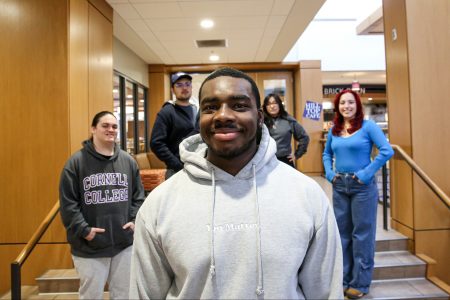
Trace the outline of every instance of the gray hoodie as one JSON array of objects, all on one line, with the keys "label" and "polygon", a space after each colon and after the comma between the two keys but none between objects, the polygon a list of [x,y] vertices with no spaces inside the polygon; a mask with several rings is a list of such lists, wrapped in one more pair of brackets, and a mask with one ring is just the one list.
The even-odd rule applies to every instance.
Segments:
[{"label": "gray hoodie", "polygon": [[328,200],[323,191],[313,180],[276,159],[276,145],[264,125],[262,138],[257,152],[251,161],[234,177],[205,160],[207,148],[198,134],[185,139],[180,146],[180,152],[185,168],[152,191],[138,212],[136,224],[131,276],[130,299],[157,299],[166,298],[189,299],[275,299],[343,299],[342,282],[342,256],[339,236],[334,216]]}]

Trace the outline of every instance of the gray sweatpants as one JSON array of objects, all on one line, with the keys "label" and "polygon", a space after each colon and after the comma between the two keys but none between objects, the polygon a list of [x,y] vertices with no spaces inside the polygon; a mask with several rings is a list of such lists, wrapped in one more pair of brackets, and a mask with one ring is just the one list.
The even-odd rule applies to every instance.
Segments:
[{"label": "gray sweatpants", "polygon": [[106,282],[108,282],[110,297],[110,299],[129,299],[130,269],[132,249],[131,245],[113,257],[91,258],[85,258],[72,255],[74,264],[80,278],[79,299],[103,299],[103,293]]}]

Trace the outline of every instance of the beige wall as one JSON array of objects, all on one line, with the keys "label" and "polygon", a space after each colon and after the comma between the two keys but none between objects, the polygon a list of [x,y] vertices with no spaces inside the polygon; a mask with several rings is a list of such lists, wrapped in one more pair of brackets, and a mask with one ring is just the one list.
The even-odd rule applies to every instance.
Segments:
[{"label": "beige wall", "polygon": [[113,60],[114,69],[134,80],[144,86],[148,87],[149,82],[148,71],[148,64],[133,52],[125,45],[121,41],[114,37],[113,44],[113,52],[114,62]]},{"label": "beige wall", "polygon": [[[387,69],[387,87],[389,110],[389,122],[390,142],[399,145],[407,151],[415,161],[446,193],[450,196],[450,182],[447,174],[450,167],[450,133],[446,128],[450,103],[442,92],[447,87],[450,80],[450,29],[448,21],[450,17],[450,4],[448,0],[437,0],[430,2],[418,0],[383,0],[383,6]],[[420,179],[417,175],[413,175],[404,162],[394,158],[392,163],[391,190],[393,227],[415,240],[415,252],[425,254],[437,261],[436,276],[450,285],[450,273],[448,269],[450,258],[448,247],[450,240],[450,212]],[[394,28],[397,32],[397,39],[393,41],[391,33]]]},{"label": "beige wall", "polygon": [[[59,0],[13,0],[1,3],[0,32],[5,43],[0,48],[0,86],[2,93],[0,104],[0,126],[2,130],[2,147],[0,147],[1,187],[0,209],[3,213],[0,225],[0,294],[10,289],[10,265],[58,199],[59,176],[64,163],[71,153],[80,148],[80,142],[88,136],[88,121],[97,109],[112,109],[112,22],[104,16],[112,15],[112,9],[103,1],[92,1],[95,6],[84,0],[63,1]],[[34,278],[49,268],[71,267],[71,260],[62,223],[58,216],[43,237],[43,242],[51,242],[53,245],[39,244],[22,268],[22,285],[35,284]],[[97,8],[103,9],[101,14]]]}]

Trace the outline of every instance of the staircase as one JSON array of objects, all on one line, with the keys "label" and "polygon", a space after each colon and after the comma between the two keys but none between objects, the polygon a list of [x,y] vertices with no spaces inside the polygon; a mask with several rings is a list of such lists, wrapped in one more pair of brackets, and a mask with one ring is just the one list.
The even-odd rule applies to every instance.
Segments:
[{"label": "staircase", "polygon": [[[408,241],[406,237],[392,230],[388,231],[378,230],[373,280],[370,291],[371,292],[362,299],[415,299],[450,300],[449,295],[429,281],[425,277],[427,265],[421,260],[408,251]],[[36,279],[38,287],[23,287],[22,290],[23,299],[78,299],[78,291],[79,279],[74,269],[60,269],[58,270],[49,270]],[[106,291],[103,299],[109,299],[109,295]],[[4,295],[1,299],[8,299],[8,295]]]},{"label": "staircase", "polygon": [[448,294],[432,283],[425,278],[426,270],[427,266],[426,263],[408,251],[408,242],[407,238],[393,230],[385,231],[379,228],[377,229],[377,240],[375,258],[375,267],[373,275],[373,280],[370,289],[370,293],[362,299],[425,299],[446,300],[450,299]]}]

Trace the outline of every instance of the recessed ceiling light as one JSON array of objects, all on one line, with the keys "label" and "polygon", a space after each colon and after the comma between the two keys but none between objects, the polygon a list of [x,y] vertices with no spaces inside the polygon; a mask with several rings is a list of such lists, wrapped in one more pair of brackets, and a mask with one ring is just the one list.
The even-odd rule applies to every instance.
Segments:
[{"label": "recessed ceiling light", "polygon": [[214,22],[212,20],[208,19],[203,19],[205,20],[202,20],[200,24],[202,28],[208,29],[213,27],[214,26]]},{"label": "recessed ceiling light", "polygon": [[220,57],[216,54],[212,54],[209,56],[209,60],[212,61],[218,61]]}]

